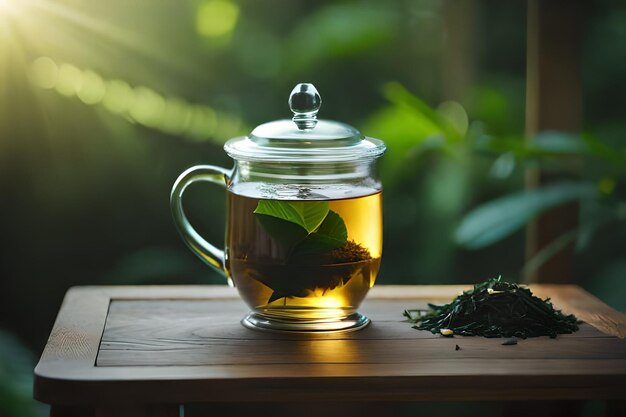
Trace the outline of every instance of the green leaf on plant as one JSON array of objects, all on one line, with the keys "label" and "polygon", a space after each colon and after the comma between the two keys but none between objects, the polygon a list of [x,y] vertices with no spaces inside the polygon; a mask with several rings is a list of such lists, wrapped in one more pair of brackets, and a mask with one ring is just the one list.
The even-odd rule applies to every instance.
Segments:
[{"label": "green leaf on plant", "polygon": [[290,201],[268,200],[260,200],[254,212],[256,214],[269,216],[284,220],[301,226],[309,234],[316,230],[322,223],[329,211],[329,205],[327,201]]},{"label": "green leaf on plant", "polygon": [[593,184],[578,182],[562,182],[543,187],[538,189],[525,191],[508,195],[491,201],[478,207],[465,216],[457,230],[455,238],[457,243],[469,249],[479,249],[485,247],[506,237],[522,227],[530,220],[539,214],[554,207],[583,198],[592,197],[597,193]]},{"label": "green leaf on plant", "polygon": [[528,142],[522,142],[527,145],[529,152],[537,154],[583,154],[588,153],[588,148],[585,142],[582,141],[579,135],[564,132],[554,131],[543,131],[535,135],[532,141]]}]

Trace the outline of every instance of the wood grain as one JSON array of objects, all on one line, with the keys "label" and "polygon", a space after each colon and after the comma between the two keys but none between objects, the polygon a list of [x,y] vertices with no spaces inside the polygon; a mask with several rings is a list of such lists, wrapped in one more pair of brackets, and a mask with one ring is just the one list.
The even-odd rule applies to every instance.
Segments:
[{"label": "wood grain", "polygon": [[[524,359],[626,359],[626,345],[623,340],[611,337],[602,337],[602,333],[584,324],[585,333],[562,336],[558,339],[534,338],[519,342],[519,346],[502,346],[501,340],[472,337],[445,338],[428,332],[413,330],[401,315],[405,301],[370,300],[362,311],[372,319],[373,324],[358,332],[323,335],[323,339],[258,332],[244,328],[237,323],[246,311],[236,302],[168,300],[164,301],[112,301],[97,360],[97,366],[126,366],[246,364],[255,365],[322,363],[368,363],[372,364],[411,363],[418,357],[424,360],[439,359],[459,360]],[[459,351],[454,350],[456,345],[462,346]]]},{"label": "wood grain", "polygon": [[568,314],[574,314],[581,320],[592,325],[604,333],[624,339],[626,335],[626,314],[616,311],[597,298],[586,292],[579,287],[571,285],[564,286],[554,285],[542,285],[537,288],[532,287],[539,297],[550,298],[554,304]]},{"label": "wood grain", "polygon": [[600,399],[620,398],[626,390],[626,341],[611,335],[624,330],[625,318],[576,286],[541,285],[531,287],[541,297],[551,297],[556,307],[590,318],[594,325],[584,324],[579,332],[554,339],[544,338],[527,339],[514,346],[502,346],[500,340],[469,337],[445,338],[411,328],[401,315],[403,309],[423,307],[426,302],[448,302],[468,286],[435,286],[375,287],[361,310],[374,321],[368,328],[354,333],[326,334],[313,337],[259,332],[243,328],[238,321],[248,311],[234,290],[224,287],[93,287],[72,289],[66,297],[48,344],[36,369],[35,397],[44,402],[63,405],[126,404],[167,404],[220,401],[307,401],[323,399],[330,401],[399,400]]}]

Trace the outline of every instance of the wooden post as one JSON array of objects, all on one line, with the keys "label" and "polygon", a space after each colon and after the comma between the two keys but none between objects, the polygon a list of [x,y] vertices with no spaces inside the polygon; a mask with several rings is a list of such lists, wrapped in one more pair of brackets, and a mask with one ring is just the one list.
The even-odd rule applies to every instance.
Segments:
[{"label": "wooden post", "polygon": [[[581,125],[581,99],[580,56],[582,21],[582,0],[529,0],[528,5],[526,127],[526,134],[530,141],[539,131],[554,130],[569,132],[579,132]],[[578,204],[569,204],[549,211],[530,223],[527,228],[526,259],[530,259],[554,240],[577,227],[578,217]],[[567,282],[573,279],[572,261],[574,244],[572,243],[559,252],[534,271],[530,271],[525,280],[529,282]],[[562,174],[549,173],[534,169],[529,169],[526,174],[526,188],[534,188],[563,178]]]},{"label": "wooden post", "polygon": [[441,62],[441,95],[443,100],[451,100],[460,101],[464,98],[475,79],[476,65],[476,41],[479,10],[477,0],[465,0],[461,2],[454,0],[444,0],[442,4],[442,15],[445,33],[445,45],[442,51]]}]

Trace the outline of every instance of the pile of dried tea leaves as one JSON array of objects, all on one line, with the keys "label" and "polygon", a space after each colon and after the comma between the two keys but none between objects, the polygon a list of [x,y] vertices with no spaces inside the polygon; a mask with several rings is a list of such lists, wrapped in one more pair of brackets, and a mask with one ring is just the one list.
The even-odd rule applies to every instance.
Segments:
[{"label": "pile of dried tea leaves", "polygon": [[578,330],[578,319],[573,315],[565,315],[559,310],[555,310],[549,299],[543,300],[533,295],[529,289],[513,283],[504,282],[498,277],[475,285],[473,289],[465,292],[448,304],[440,306],[429,304],[430,311],[416,310],[407,310],[403,313],[411,322],[416,324],[414,328],[420,330],[428,330],[435,334],[494,337],[515,337],[524,339],[528,337],[547,336],[554,338],[559,334],[569,334]]}]

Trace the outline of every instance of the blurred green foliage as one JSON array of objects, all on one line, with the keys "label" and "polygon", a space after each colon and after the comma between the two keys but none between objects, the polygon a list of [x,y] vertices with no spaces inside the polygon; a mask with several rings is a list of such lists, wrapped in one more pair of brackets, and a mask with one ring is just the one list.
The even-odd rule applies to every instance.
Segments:
[{"label": "blurred green foliage", "polygon": [[[479,145],[480,151],[490,150],[500,155],[494,164],[504,161],[512,168],[502,168],[501,163],[497,168],[500,176],[510,175],[517,160],[527,168],[539,168],[543,171],[578,178],[542,186],[538,189],[521,191],[499,197],[477,207],[465,216],[456,232],[456,242],[469,249],[479,249],[500,241],[549,209],[574,201],[580,204],[581,210],[577,227],[562,234],[549,243],[524,265],[523,272],[530,272],[535,270],[570,243],[576,242],[576,252],[581,255],[586,253],[592,240],[596,246],[609,247],[616,243],[621,246],[626,228],[626,189],[622,186],[626,180],[626,150],[612,147],[589,133],[581,136],[556,132],[542,132],[530,141],[507,139],[484,138]],[[607,264],[611,272],[615,269],[623,271],[623,254],[618,250],[618,256]],[[612,304],[622,308],[625,302],[611,297]],[[598,281],[594,277],[591,281],[591,288],[598,288]],[[621,288],[623,281],[616,280],[612,285]]]},{"label": "blurred green foliage", "polygon": [[5,416],[14,416],[27,417],[44,416],[46,409],[43,405],[33,402],[32,397],[33,369],[35,365],[35,357],[15,336],[0,329],[0,415]]},{"label": "blurred green foliage", "polygon": [[530,190],[523,191],[501,197],[477,207],[465,217],[456,232],[456,242],[469,249],[480,249],[499,241],[508,236],[548,209],[556,207],[572,201],[595,197],[596,191],[594,186],[586,183],[561,182]]},{"label": "blurred green foliage", "polygon": [[[231,162],[221,149],[223,141],[264,121],[288,117],[287,96],[296,82],[314,82],[325,100],[319,117],[344,121],[387,143],[388,152],[379,165],[385,189],[385,249],[379,283],[469,283],[500,274],[515,281],[525,269],[523,223],[546,208],[575,198],[581,200],[581,227],[554,246],[577,239],[576,281],[617,308],[626,309],[626,266],[624,112],[626,49],[614,47],[626,43],[626,4],[612,0],[585,4],[586,25],[581,62],[583,81],[583,134],[579,137],[545,131],[533,142],[524,142],[526,2],[423,0],[341,1],[163,0],[1,0],[0,5],[0,191],[3,223],[0,238],[0,273],[4,297],[0,307],[0,325],[21,337],[31,351],[41,351],[67,287],[82,284],[223,283],[223,279],[199,262],[181,243],[170,218],[168,199],[171,183],[185,168],[202,162],[230,167]],[[210,242],[223,241],[224,191],[208,187],[191,187],[185,197],[190,219]],[[531,192],[522,192],[524,169],[535,167],[567,174],[577,172],[575,182]],[[3,376],[0,380],[7,397],[5,415],[30,415],[24,379]],[[33,360],[11,335],[2,334],[0,367],[19,365],[23,376]]]}]

